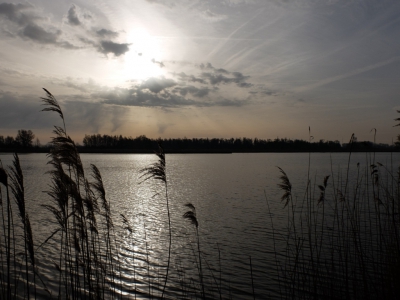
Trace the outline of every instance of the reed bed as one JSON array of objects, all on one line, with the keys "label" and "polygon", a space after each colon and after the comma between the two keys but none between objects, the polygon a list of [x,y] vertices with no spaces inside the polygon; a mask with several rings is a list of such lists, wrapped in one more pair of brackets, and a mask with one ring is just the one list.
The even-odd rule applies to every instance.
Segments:
[{"label": "reed bed", "polygon": [[[145,248],[143,253],[123,249],[120,243],[135,244],[133,234],[138,228],[125,213],[120,214],[120,226],[115,226],[110,205],[100,171],[95,165],[91,165],[89,175],[85,172],[80,155],[74,142],[67,133],[63,112],[55,97],[45,89],[46,96],[42,98],[43,110],[57,113],[62,122],[62,126],[54,126],[51,151],[48,156],[50,183],[46,192],[48,203],[43,205],[53,223],[54,230],[40,242],[34,235],[26,205],[24,178],[18,154],[14,154],[12,166],[5,168],[0,164],[0,204],[1,208],[0,253],[0,299],[107,299],[168,298],[172,295],[182,299],[236,299],[229,289],[228,295],[222,292],[221,250],[215,254],[218,267],[212,266],[201,249],[198,217],[195,206],[190,203],[185,204],[186,213],[171,211],[166,170],[166,156],[161,144],[156,152],[157,162],[141,170],[141,182],[149,182],[156,187],[155,195],[165,199],[168,229],[167,265],[158,265],[158,277],[150,273],[149,254],[151,248],[146,239],[146,226],[143,221]],[[350,151],[347,168],[342,172],[334,172],[331,165],[331,173],[319,178],[311,178],[310,169],[312,158],[310,153],[307,174],[307,183],[298,197],[288,175],[282,168],[278,168],[280,182],[278,186],[282,193],[280,200],[287,215],[285,230],[279,230],[274,225],[272,215],[267,226],[271,223],[278,288],[277,299],[397,299],[400,294],[400,197],[400,166],[394,174],[392,166],[386,166],[375,160],[375,154],[366,154],[365,163],[368,167],[352,166],[350,162]],[[194,227],[192,251],[198,277],[188,277],[183,268],[178,268],[179,286],[168,286],[171,263],[172,228],[171,217],[172,213],[178,213]],[[55,272],[51,286],[41,274],[41,269],[37,261],[37,255],[51,242],[59,245],[58,257],[52,261]],[[124,259],[132,263],[133,278],[129,295],[122,293],[121,263]],[[255,286],[258,279],[253,276],[253,257],[242,258],[249,261],[249,288],[253,299],[258,298]],[[138,268],[148,273],[147,282],[141,282],[136,277]],[[350,148],[354,140],[354,134],[349,141]],[[137,284],[147,287],[139,290]]]},{"label": "reed bed", "polygon": [[[274,232],[285,240],[285,258],[278,263],[281,298],[286,299],[395,299],[399,297],[400,288],[398,284],[400,277],[399,211],[400,207],[400,170],[395,174],[391,173],[391,168],[375,161],[375,154],[366,155],[366,168],[362,169],[357,163],[354,180],[350,179],[350,151],[348,164],[344,174],[335,174],[331,165],[332,172],[324,177],[319,184],[308,175],[307,186],[302,197],[294,198],[289,176],[281,169],[280,186],[283,194],[281,199],[287,212],[287,221],[286,232]],[[352,136],[350,144],[354,141]]]}]

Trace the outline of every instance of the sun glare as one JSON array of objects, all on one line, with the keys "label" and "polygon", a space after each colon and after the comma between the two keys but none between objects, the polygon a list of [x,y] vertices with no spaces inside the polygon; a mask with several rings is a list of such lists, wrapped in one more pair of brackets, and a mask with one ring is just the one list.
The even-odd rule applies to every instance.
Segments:
[{"label": "sun glare", "polygon": [[161,56],[160,46],[157,38],[153,37],[143,28],[136,28],[127,32],[127,40],[130,45],[130,51],[126,53],[124,58],[123,69],[121,73],[122,79],[126,81],[133,80],[144,80],[148,78],[163,75],[164,73],[161,62],[158,60]]}]

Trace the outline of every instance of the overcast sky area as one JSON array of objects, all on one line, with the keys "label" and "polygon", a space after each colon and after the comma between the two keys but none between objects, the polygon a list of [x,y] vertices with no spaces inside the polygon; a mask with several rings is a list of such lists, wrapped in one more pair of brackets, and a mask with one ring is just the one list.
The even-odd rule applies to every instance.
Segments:
[{"label": "overcast sky area", "polygon": [[84,134],[95,133],[130,136],[145,135],[152,138],[215,137],[221,138],[242,137],[269,139],[284,138],[308,140],[308,126],[314,139],[336,140],[347,143],[352,133],[360,140],[373,140],[372,128],[376,128],[378,142],[391,144],[400,131],[400,127],[394,127],[400,105],[400,1],[390,0],[121,0],[95,0],[76,1],[33,0],[0,2],[0,135],[16,135],[18,129],[31,129],[42,143],[49,141],[53,125],[62,125],[56,114],[42,111],[40,97],[46,96],[42,88],[48,89],[58,100],[66,118],[67,132],[81,144]]}]

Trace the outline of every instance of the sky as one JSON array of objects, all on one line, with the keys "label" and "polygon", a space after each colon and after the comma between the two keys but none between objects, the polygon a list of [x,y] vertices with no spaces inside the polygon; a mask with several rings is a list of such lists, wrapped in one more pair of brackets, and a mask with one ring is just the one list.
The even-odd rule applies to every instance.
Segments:
[{"label": "sky", "polygon": [[400,132],[399,127],[394,127],[400,105],[400,1],[393,0],[111,0],[32,0],[0,2],[0,136],[16,135],[18,129],[31,129],[42,143],[49,142],[54,125],[62,125],[56,113],[42,112],[40,97],[45,97],[44,87],[55,96],[63,109],[68,134],[80,144],[84,135],[95,133],[136,137],[142,135],[152,138],[238,138],[242,137],[268,139],[283,138],[309,140],[309,130],[314,140],[337,140],[346,144],[354,132],[359,141],[373,140],[376,128],[376,142],[391,144]]}]

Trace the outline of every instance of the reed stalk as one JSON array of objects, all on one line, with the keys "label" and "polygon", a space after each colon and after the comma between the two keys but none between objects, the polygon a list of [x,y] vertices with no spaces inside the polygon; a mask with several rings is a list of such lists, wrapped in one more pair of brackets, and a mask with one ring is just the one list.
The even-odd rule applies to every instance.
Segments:
[{"label": "reed stalk", "polygon": [[169,235],[168,256],[166,273],[161,298],[164,298],[165,291],[168,279],[168,275],[170,266],[171,255],[172,237],[171,220],[169,203],[168,190],[168,186],[166,172],[166,162],[164,150],[161,144],[159,142],[158,147],[158,151],[155,153],[158,158],[158,161],[152,164],[152,165],[141,170],[142,176],[141,174],[140,178],[145,178],[139,183],[142,183],[148,180],[153,179],[161,182],[164,186],[166,203],[168,222]]},{"label": "reed stalk", "polygon": [[199,267],[199,275],[202,292],[202,297],[204,300],[206,296],[203,278],[203,273],[201,256],[200,245],[200,241],[199,237],[198,226],[199,226],[196,214],[196,210],[194,205],[190,203],[188,203],[184,205],[190,209],[189,211],[188,211],[183,214],[183,218],[184,218],[190,221],[190,223],[194,225],[195,226],[197,242],[198,253]]}]

